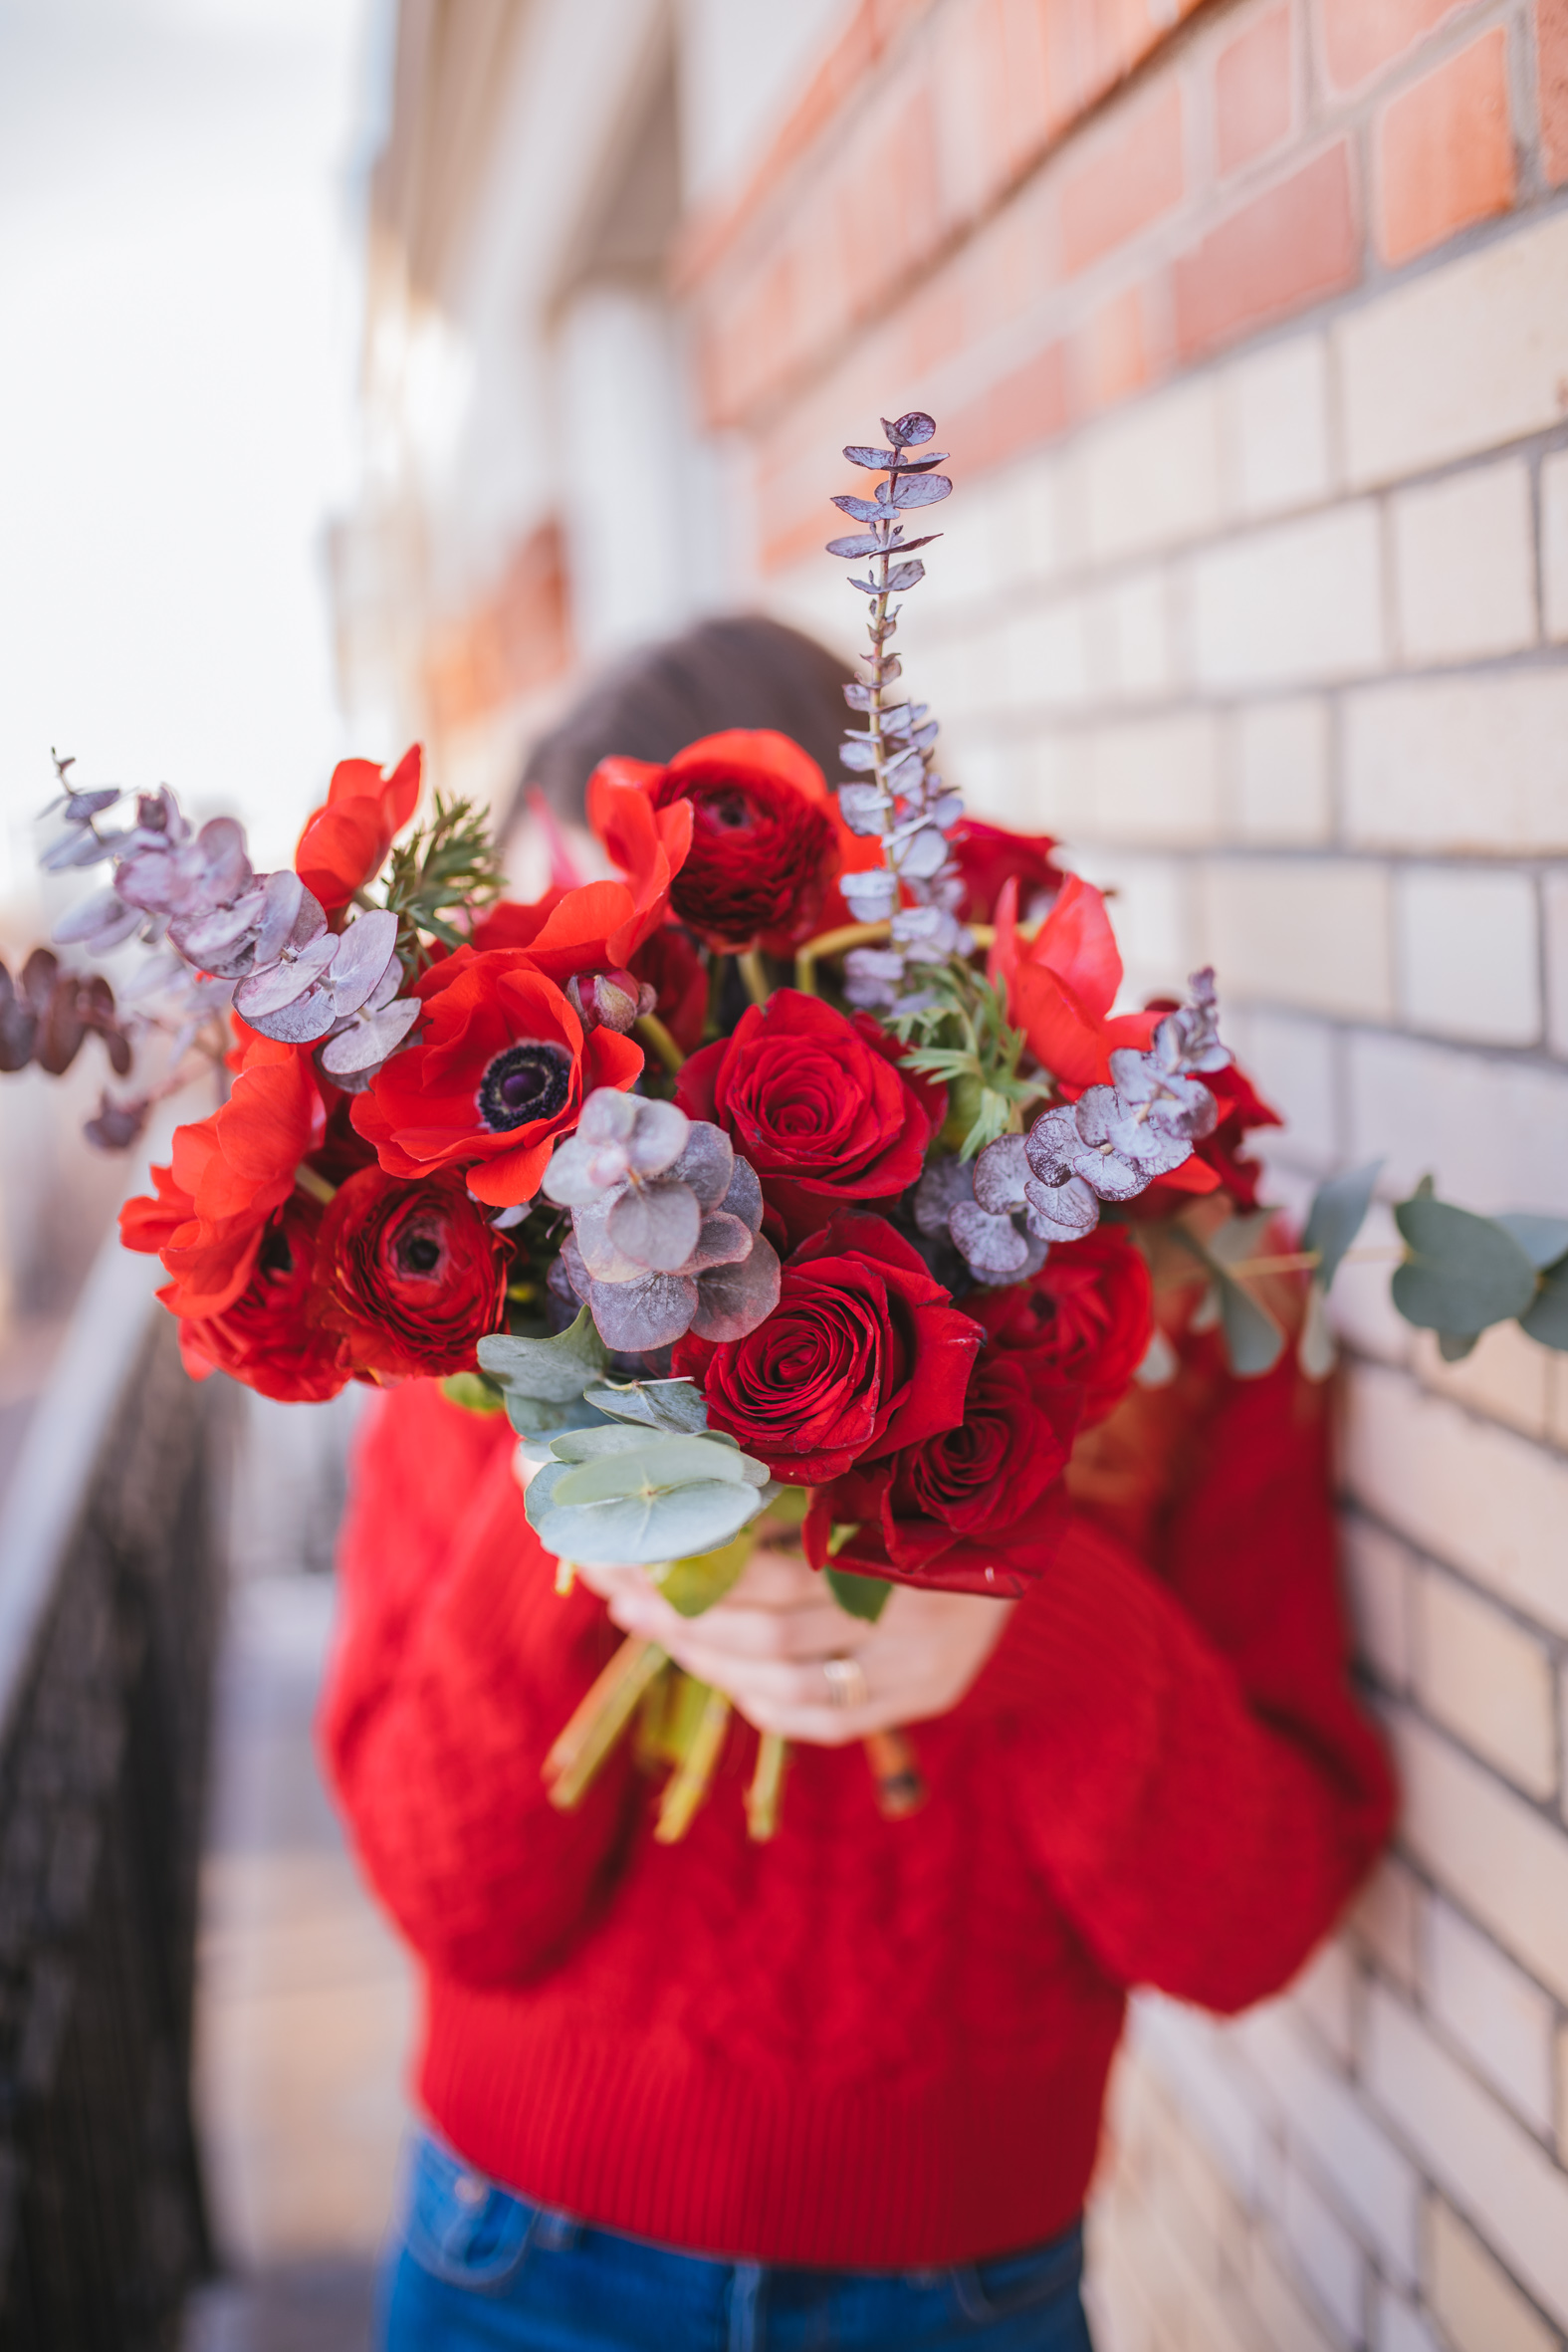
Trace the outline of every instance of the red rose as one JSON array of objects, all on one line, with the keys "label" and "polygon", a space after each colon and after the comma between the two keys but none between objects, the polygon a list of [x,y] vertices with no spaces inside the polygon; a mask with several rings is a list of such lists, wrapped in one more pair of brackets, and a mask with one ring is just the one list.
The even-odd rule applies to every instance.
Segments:
[{"label": "red rose", "polygon": [[798,746],[772,730],[730,730],[689,745],[663,769],[623,758],[602,763],[588,783],[588,821],[613,849],[612,823],[623,815],[622,793],[628,785],[643,794],[659,819],[683,804],[691,810],[690,848],[669,885],[673,911],[708,945],[728,952],[763,946],[784,954],[812,933],[836,868],[838,836],[822,772]]},{"label": "red rose", "polygon": [[815,1485],[955,1424],[962,1416],[965,1385],[982,1334],[969,1317],[955,1309],[918,1255],[881,1218],[843,1212],[795,1252],[783,1271],[780,1302],[766,1321],[744,1339],[715,1346],[688,1337],[675,1345],[674,1371],[699,1380],[708,1401],[710,1425],[729,1432],[782,1480]]},{"label": "red rose", "polygon": [[692,1054],[701,1045],[707,1012],[708,973],[689,934],[678,925],[668,921],[649,935],[631,957],[629,968],[635,978],[653,987],[658,994],[654,1012],[684,1054]]},{"label": "red rose", "polygon": [[1050,1379],[1067,1384],[1082,1400],[1080,1425],[1087,1428],[1104,1419],[1124,1395],[1148,1349],[1154,1328],[1153,1291],[1145,1256],[1123,1229],[1102,1224],[1081,1240],[1052,1246],[1043,1268],[1029,1281],[976,1294],[969,1300],[970,1309],[988,1332],[991,1350],[1023,1352],[1031,1364],[1044,1367]]},{"label": "red rose", "polygon": [[1016,904],[1026,920],[1033,901],[1043,895],[1054,897],[1068,877],[1050,857],[1056,843],[1051,835],[1022,835],[966,816],[951,831],[950,838],[967,893],[960,913],[969,922],[992,922],[1003,887],[1010,878],[1016,882]]},{"label": "red rose", "polygon": [[691,1057],[677,1080],[676,1100],[689,1115],[721,1125],[737,1152],[750,1161],[792,1240],[802,1239],[850,1203],[891,1201],[920,1178],[928,1142],[946,1114],[944,1093],[900,1069],[898,1044],[864,1012],[850,1019],[811,996],[782,988],[762,1007],[749,1008],[732,1034]]},{"label": "red rose", "polygon": [[351,1107],[354,1128],[376,1148],[381,1170],[394,1177],[417,1178],[445,1165],[467,1166],[469,1191],[496,1207],[530,1200],[537,1192],[557,1137],[574,1127],[583,1096],[598,1085],[629,1089],[643,1069],[643,1052],[632,1040],[600,1026],[587,1036],[560,989],[534,966],[533,951],[463,949],[435,965],[413,986],[428,1014],[416,1044],[393,1056]]},{"label": "red rose", "polygon": [[324,1217],[317,1254],[315,1310],[323,1326],[341,1335],[353,1368],[391,1379],[474,1370],[477,1341],[503,1326],[510,1248],[474,1205],[458,1169],[446,1169],[415,1183],[390,1179],[377,1168],[365,1168],[345,1180]]},{"label": "red rose", "polygon": [[229,1101],[208,1118],[176,1128],[169,1167],[152,1169],[158,1198],[129,1200],[120,1213],[121,1240],[128,1249],[159,1255],[173,1281],[164,1301],[181,1316],[211,1316],[228,1308],[249,1285],[269,1218],[295,1191],[295,1170],[324,1130],[324,1111],[307,1058],[289,1047],[258,1039],[247,1050]]},{"label": "red rose", "polygon": [[344,760],[335,768],[326,805],[312,813],[303,829],[296,850],[296,872],[329,913],[343,905],[381,869],[395,835],[413,817],[422,784],[422,749],[414,745],[388,776],[369,760]]},{"label": "red rose", "polygon": [[831,1528],[850,1524],[856,1530],[834,1554],[838,1566],[937,1588],[1014,1597],[1049,1566],[1067,1521],[1064,1475],[1078,1418],[1078,1395],[1055,1379],[1049,1360],[986,1347],[974,1368],[961,1421],[871,1470],[859,1469],[813,1495],[804,1532],[807,1553],[817,1567],[825,1564]]},{"label": "red rose", "polygon": [[350,1377],[350,1362],[336,1333],[324,1330],[311,1315],[313,1278],[323,1212],[319,1204],[296,1191],[266,1225],[250,1282],[238,1297],[220,1314],[182,1318],[178,1326],[181,1355],[187,1370],[197,1379],[221,1369],[262,1395],[284,1402],[320,1402],[336,1395]]}]

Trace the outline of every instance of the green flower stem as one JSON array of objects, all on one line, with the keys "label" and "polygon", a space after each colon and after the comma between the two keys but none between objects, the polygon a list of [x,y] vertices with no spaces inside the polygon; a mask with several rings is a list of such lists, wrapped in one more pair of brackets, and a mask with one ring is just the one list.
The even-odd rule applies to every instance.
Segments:
[{"label": "green flower stem", "polygon": [[572,1810],[578,1804],[635,1712],[644,1692],[668,1663],[667,1654],[657,1643],[631,1638],[624,1642],[587,1692],[547,1756],[543,1768],[551,1802],[560,1810]]},{"label": "green flower stem", "polygon": [[694,1737],[683,1762],[665,1787],[654,1832],[657,1842],[670,1843],[681,1841],[707,1794],[722,1750],[732,1714],[731,1702],[722,1692],[709,1689]]},{"label": "green flower stem", "polygon": [[777,1832],[781,1812],[783,1785],[788,1751],[786,1742],[778,1734],[762,1734],[760,1738],[756,1765],[746,1798],[748,1836],[754,1842],[769,1842]]},{"label": "green flower stem", "polygon": [[753,1004],[759,1008],[766,1007],[772,992],[760,951],[754,948],[740,953],[737,960],[742,977]]}]

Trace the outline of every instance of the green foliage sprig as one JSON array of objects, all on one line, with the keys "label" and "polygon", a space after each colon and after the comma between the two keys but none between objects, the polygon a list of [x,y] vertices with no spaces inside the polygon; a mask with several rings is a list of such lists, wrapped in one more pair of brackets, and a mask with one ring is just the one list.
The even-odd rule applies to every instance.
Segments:
[{"label": "green foliage sprig", "polygon": [[501,896],[506,878],[487,815],[478,805],[463,798],[448,799],[437,792],[430,819],[391,852],[384,880],[385,904],[398,918],[397,950],[411,978],[431,962],[430,940],[454,948],[464,943],[468,930],[450,919],[455,911],[479,909]]},{"label": "green foliage sprig", "polygon": [[960,1157],[967,1161],[1016,1124],[1015,1114],[1043,1093],[1046,1084],[1038,1075],[1020,1076],[1017,1069],[1026,1044],[1024,1032],[1008,1021],[1005,991],[957,958],[926,968],[920,1002],[913,1008],[896,1007],[885,1023],[911,1050],[903,1059],[907,1069],[939,1079],[951,1089],[948,1140],[956,1142]]}]

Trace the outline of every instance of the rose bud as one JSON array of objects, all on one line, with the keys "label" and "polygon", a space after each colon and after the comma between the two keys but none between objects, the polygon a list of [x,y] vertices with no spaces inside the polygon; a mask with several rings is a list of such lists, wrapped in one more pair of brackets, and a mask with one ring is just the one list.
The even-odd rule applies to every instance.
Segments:
[{"label": "rose bud", "polygon": [[623,1035],[630,1032],[637,1018],[653,1011],[657,1003],[657,989],[638,981],[629,971],[618,969],[603,973],[572,976],[563,990],[585,1033],[601,1026]]}]

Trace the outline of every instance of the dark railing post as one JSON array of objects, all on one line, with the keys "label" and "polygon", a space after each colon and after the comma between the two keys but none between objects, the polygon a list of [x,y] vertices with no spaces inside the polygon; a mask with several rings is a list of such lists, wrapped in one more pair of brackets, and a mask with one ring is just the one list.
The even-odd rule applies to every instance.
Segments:
[{"label": "dark railing post", "polygon": [[213,1663],[222,1597],[221,1485],[231,1395],[219,1380],[197,1388],[180,1369],[172,1322],[151,1304],[143,1263],[105,1254],[31,1427],[0,1525],[0,2352],[173,2352],[184,2291],[208,2264],[209,2248],[189,2099],[196,1894]]}]

